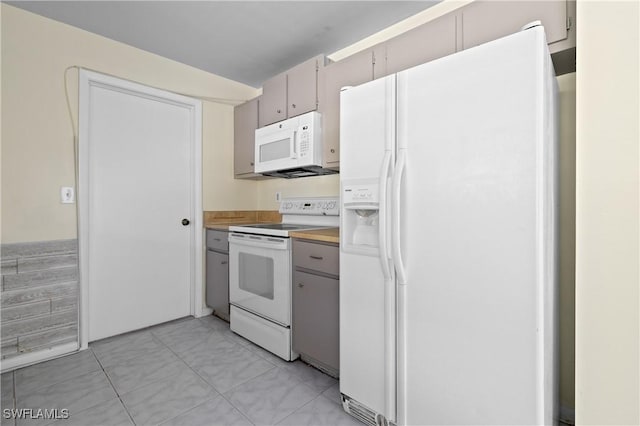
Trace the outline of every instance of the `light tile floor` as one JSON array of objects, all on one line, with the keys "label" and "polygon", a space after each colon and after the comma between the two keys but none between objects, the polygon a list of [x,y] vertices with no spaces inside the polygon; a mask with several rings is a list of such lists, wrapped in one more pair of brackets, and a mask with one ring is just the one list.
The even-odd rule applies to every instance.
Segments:
[{"label": "light tile floor", "polygon": [[188,318],[92,343],[88,350],[7,373],[2,375],[2,408],[69,409],[70,418],[51,421],[42,419],[2,419],[1,425],[22,426],[161,425],[362,425],[341,409],[338,381],[299,361],[287,362],[230,331],[228,324],[212,316],[198,319]]}]

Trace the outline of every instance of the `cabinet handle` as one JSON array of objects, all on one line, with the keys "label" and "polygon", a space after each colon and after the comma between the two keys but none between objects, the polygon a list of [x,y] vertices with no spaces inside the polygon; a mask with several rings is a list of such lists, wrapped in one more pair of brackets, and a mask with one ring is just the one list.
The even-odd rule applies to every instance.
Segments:
[{"label": "cabinet handle", "polygon": [[254,162],[250,162],[250,165],[253,166],[254,166]]},{"label": "cabinet handle", "polygon": [[228,261],[222,261],[221,264],[224,265],[228,264]]},{"label": "cabinet handle", "polygon": [[214,238],[214,241],[221,241],[221,239],[219,238]]},{"label": "cabinet handle", "polygon": [[304,284],[303,283],[299,283],[297,284],[299,288],[305,287],[304,286]]},{"label": "cabinet handle", "polygon": [[335,149],[330,149],[331,154],[332,153],[335,153]]},{"label": "cabinet handle", "polygon": [[316,260],[323,260],[323,257],[322,256],[318,256],[310,255],[309,257]]},{"label": "cabinet handle", "polygon": [[281,112],[281,110],[279,109],[277,109],[277,113],[280,114]]},{"label": "cabinet handle", "polygon": [[296,108],[296,104],[292,104],[292,108]]}]

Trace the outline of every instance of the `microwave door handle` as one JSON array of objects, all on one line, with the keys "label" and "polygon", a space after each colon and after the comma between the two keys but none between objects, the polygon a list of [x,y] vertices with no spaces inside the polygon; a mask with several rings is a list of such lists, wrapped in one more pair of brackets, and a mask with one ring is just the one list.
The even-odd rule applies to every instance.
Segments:
[{"label": "microwave door handle", "polygon": [[296,130],[293,130],[291,134],[290,141],[290,152],[292,160],[297,158],[296,146],[297,144],[297,134]]}]

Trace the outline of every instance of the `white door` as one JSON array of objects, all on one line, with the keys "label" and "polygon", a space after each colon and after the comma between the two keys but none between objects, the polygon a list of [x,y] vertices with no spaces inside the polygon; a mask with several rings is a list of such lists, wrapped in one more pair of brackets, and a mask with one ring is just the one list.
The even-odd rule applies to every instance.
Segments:
[{"label": "white door", "polygon": [[188,315],[192,313],[192,300],[195,259],[195,230],[198,225],[194,199],[195,144],[200,134],[200,105],[199,101],[98,74],[82,71],[81,76],[80,134],[80,251],[84,314],[80,324],[91,341],[137,329]]},{"label": "white door", "polygon": [[406,274],[399,273],[399,310],[400,349],[399,424],[551,424],[554,392],[552,374],[553,334],[547,322],[553,310],[553,281],[553,162],[554,140],[552,120],[554,110],[544,108],[552,96],[552,72],[541,27],[447,57],[398,74],[398,173],[404,171],[401,217],[401,258]]}]

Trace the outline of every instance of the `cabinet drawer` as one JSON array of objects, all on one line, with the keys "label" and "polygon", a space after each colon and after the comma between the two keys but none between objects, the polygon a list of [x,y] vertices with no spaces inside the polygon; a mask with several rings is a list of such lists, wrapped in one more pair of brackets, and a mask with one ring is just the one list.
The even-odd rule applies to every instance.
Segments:
[{"label": "cabinet drawer", "polygon": [[335,245],[331,245],[295,240],[293,242],[293,259],[294,267],[299,267],[307,269],[314,270],[337,276],[339,275],[339,248]]},{"label": "cabinet drawer", "polygon": [[223,231],[211,230],[207,230],[206,243],[207,248],[221,251],[228,252],[228,232]]}]

